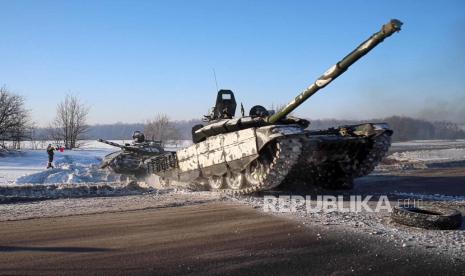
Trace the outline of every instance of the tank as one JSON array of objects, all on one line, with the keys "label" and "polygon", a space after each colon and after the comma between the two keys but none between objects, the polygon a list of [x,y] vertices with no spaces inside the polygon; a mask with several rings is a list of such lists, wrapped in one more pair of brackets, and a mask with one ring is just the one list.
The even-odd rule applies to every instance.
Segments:
[{"label": "tank", "polygon": [[329,69],[305,90],[276,113],[259,105],[252,107],[246,117],[241,103],[241,117],[234,118],[237,106],[234,93],[229,90],[218,90],[215,107],[204,119],[206,125],[195,125],[192,130],[193,145],[175,152],[168,152],[146,160],[147,167],[150,173],[158,175],[162,184],[169,186],[187,186],[192,189],[214,190],[234,194],[244,194],[273,189],[281,185],[290,185],[320,187],[328,189],[352,189],[354,178],[369,174],[388,151],[393,131],[384,123],[368,123],[357,125],[348,125],[323,130],[313,131],[307,130],[310,121],[288,115],[296,108],[319,90],[325,87],[344,72],[354,63],[388,37],[400,30],[402,22],[393,19],[355,49]]},{"label": "tank", "polygon": [[123,145],[99,138],[98,141],[121,149],[121,150],[111,153],[105,156],[100,166],[103,169],[107,168],[117,173],[129,175],[133,175],[137,177],[144,177],[147,173],[148,168],[144,161],[147,159],[164,153],[164,150],[160,141],[156,141],[146,140],[144,134],[139,131],[135,131],[133,135],[133,143]]}]

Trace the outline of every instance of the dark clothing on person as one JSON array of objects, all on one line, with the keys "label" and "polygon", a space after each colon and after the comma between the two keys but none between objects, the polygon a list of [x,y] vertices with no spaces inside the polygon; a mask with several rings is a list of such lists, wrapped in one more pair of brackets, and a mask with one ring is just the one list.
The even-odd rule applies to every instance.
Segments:
[{"label": "dark clothing on person", "polygon": [[54,156],[54,152],[55,148],[54,147],[49,145],[46,150],[48,155],[48,162],[47,169],[49,168],[53,168],[52,161],[53,163]]}]

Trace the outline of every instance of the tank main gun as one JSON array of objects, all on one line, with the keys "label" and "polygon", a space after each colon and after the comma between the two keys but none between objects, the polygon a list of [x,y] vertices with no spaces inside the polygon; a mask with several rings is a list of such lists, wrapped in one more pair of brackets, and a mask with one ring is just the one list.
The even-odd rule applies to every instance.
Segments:
[{"label": "tank main gun", "polygon": [[98,139],[98,142],[104,143],[112,146],[117,147],[123,150],[135,152],[142,152],[144,151],[136,147],[132,147],[128,145],[124,145],[116,143],[106,140],[102,139]]},{"label": "tank main gun", "polygon": [[283,108],[274,114],[266,118],[268,123],[274,123],[282,119],[310,97],[323,88],[343,73],[354,63],[374,48],[386,38],[392,35],[392,34],[401,30],[402,22],[396,19],[392,19],[386,24],[382,26],[381,30],[374,34],[341,60],[330,68],[319,78]]},{"label": "tank main gun", "polygon": [[[150,149],[152,150],[150,151],[147,149],[142,148],[144,147],[139,147],[135,145],[127,145],[129,144],[123,145],[106,140],[102,139],[98,139],[98,142],[104,143],[112,146],[120,148],[124,151],[132,152],[137,153],[143,154],[154,153],[159,153],[162,151],[161,148],[154,151],[154,149]],[[156,145],[159,146],[159,144]]]}]

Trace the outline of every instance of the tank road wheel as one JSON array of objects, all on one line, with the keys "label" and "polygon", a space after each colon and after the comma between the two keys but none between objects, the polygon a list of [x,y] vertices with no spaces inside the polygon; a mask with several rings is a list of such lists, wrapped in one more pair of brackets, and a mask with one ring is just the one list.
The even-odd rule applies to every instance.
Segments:
[{"label": "tank road wheel", "polygon": [[224,185],[224,177],[222,176],[217,176],[215,175],[208,178],[208,182],[211,188],[215,190],[222,189]]},{"label": "tank road wheel", "polygon": [[203,177],[199,177],[189,183],[188,187],[193,190],[196,191],[205,191],[210,190],[210,183],[209,179]]},{"label": "tank road wheel", "polygon": [[159,179],[159,183],[161,186],[161,187],[165,188],[169,187],[170,183],[168,182],[170,182],[169,179],[165,178],[160,176]]},{"label": "tank road wheel", "polygon": [[263,181],[266,175],[266,168],[264,164],[258,160],[253,160],[247,167],[245,173],[245,178],[249,186],[259,186]]},{"label": "tank road wheel", "polygon": [[227,187],[221,191],[234,196],[248,194],[259,191],[272,189],[279,186],[299,158],[302,149],[302,145],[298,137],[294,138],[286,137],[276,139],[270,143],[262,150],[258,159],[253,161],[241,172],[228,172],[225,178]]},{"label": "tank road wheel", "polygon": [[244,175],[244,173],[240,172],[235,172],[229,171],[226,177],[226,182],[229,188],[233,190],[239,190],[243,187],[245,178]]}]

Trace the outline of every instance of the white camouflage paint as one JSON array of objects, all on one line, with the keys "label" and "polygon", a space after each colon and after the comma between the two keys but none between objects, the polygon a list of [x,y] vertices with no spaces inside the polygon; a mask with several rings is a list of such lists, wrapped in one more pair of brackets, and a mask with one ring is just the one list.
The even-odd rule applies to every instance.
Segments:
[{"label": "white camouflage paint", "polygon": [[337,65],[334,65],[328,69],[323,75],[325,78],[328,77],[333,74],[337,67]]},{"label": "white camouflage paint", "polygon": [[202,169],[221,164],[225,165],[231,162],[253,156],[257,156],[258,152],[256,140],[255,129],[253,128],[243,130],[225,134],[209,137],[207,140],[191,146],[185,149],[178,151],[177,155],[180,172]]},{"label": "white camouflage paint", "polygon": [[330,78],[326,79],[320,79],[315,82],[316,85],[321,88],[322,87],[323,87],[329,83],[332,79],[333,78]]}]

